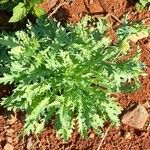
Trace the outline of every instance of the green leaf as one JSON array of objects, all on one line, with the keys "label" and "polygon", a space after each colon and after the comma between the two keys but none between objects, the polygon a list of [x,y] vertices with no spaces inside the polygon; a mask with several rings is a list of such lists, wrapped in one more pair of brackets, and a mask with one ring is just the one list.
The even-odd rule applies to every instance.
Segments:
[{"label": "green leaf", "polygon": [[3,4],[8,2],[10,0],[1,0],[0,3],[0,4],[4,5]]},{"label": "green leaf", "polygon": [[122,41],[120,45],[120,49],[123,54],[128,54],[128,52],[130,48],[129,42],[125,41]]},{"label": "green leaf", "polygon": [[19,44],[15,42],[13,37],[9,36],[10,37],[2,35],[2,37],[0,37],[0,45],[7,46],[5,47],[11,48],[15,47]]},{"label": "green leaf", "polygon": [[142,11],[147,5],[150,9],[150,0],[138,0],[140,1],[136,3],[136,7],[138,11]]},{"label": "green leaf", "polygon": [[101,129],[104,125],[104,121],[101,117],[100,119],[100,115],[96,114],[95,113],[92,117],[92,120],[91,125],[96,133],[98,134],[102,133],[100,131],[100,127]]},{"label": "green leaf", "polygon": [[[25,121],[26,121],[25,125],[23,126],[25,126],[24,133],[28,135],[32,132],[30,131],[34,132],[32,131],[36,132],[36,134],[40,132],[42,129],[43,131],[44,125],[45,123],[43,122],[44,120],[42,121],[42,119],[41,120],[42,122],[41,123],[42,124],[37,123],[39,122],[37,121],[40,116],[41,114],[42,116],[42,112],[44,112],[46,107],[47,107],[49,100],[49,98],[47,97],[45,98],[40,102],[37,104],[33,104],[36,105],[32,108],[30,109],[32,109],[28,116],[27,117]],[[33,126],[30,125],[32,124]]]},{"label": "green leaf", "polygon": [[40,8],[39,6],[35,6],[34,9],[34,14],[38,17],[40,17],[46,14],[44,10],[45,9]]},{"label": "green leaf", "polygon": [[4,77],[1,77],[0,80],[0,84],[2,84],[2,83],[6,85],[7,83],[11,83],[9,84],[13,83],[14,79],[14,77],[13,76],[8,74],[4,74]]},{"label": "green leaf", "polygon": [[25,3],[20,2],[17,6],[13,8],[13,15],[10,19],[9,22],[12,23],[17,22],[21,20],[27,15],[29,11],[26,5],[25,4]]}]

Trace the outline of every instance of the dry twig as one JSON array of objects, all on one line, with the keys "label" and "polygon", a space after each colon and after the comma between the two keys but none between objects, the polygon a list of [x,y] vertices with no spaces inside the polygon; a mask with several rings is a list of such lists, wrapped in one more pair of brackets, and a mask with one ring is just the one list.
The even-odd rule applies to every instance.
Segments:
[{"label": "dry twig", "polygon": [[108,133],[108,132],[110,129],[112,125],[113,124],[110,124],[107,129],[99,145],[97,149],[98,150],[100,150],[105,139]]},{"label": "dry twig", "polygon": [[139,42],[143,47],[149,51],[150,51],[150,50],[140,39]]},{"label": "dry twig", "polygon": [[121,24],[124,23],[116,17],[113,13],[109,13],[105,16],[107,17],[111,16],[113,18],[118,22]]},{"label": "dry twig", "polygon": [[58,10],[58,9],[64,5],[68,4],[71,0],[69,0],[65,1],[67,0],[63,1],[62,3],[58,4],[58,6],[50,13],[49,13],[47,18],[50,19]]}]

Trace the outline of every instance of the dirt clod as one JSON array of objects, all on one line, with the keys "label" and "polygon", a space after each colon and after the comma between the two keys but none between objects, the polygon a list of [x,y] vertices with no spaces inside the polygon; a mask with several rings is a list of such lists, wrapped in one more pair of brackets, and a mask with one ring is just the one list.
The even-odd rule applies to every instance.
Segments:
[{"label": "dirt clod", "polygon": [[149,117],[149,115],[147,111],[143,105],[138,105],[136,108],[131,111],[130,111],[123,115],[122,119],[122,123],[126,124],[132,127],[139,129],[143,129],[145,124]]}]

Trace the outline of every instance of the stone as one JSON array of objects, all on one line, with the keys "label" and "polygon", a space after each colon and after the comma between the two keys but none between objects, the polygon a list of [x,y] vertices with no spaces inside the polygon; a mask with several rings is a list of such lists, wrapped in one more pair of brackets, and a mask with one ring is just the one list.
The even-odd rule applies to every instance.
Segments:
[{"label": "stone", "polygon": [[150,43],[149,41],[146,45],[150,50]]},{"label": "stone", "polygon": [[89,0],[89,4],[91,5],[95,2],[93,0]]},{"label": "stone", "polygon": [[92,132],[89,137],[89,138],[94,139],[95,136]]},{"label": "stone", "polygon": [[150,102],[148,101],[144,103],[143,106],[147,109],[149,109],[150,107]]},{"label": "stone", "polygon": [[142,32],[138,32],[138,33],[130,36],[129,38],[131,41],[136,43],[137,41],[143,39],[143,38],[147,38],[149,35],[149,34]]},{"label": "stone", "polygon": [[7,137],[6,140],[7,138],[7,142],[11,144],[13,141],[11,137]]},{"label": "stone", "polygon": [[27,144],[27,149],[31,149],[31,148],[33,145],[32,141],[32,137],[30,137],[29,139],[28,137]]},{"label": "stone", "polygon": [[14,148],[11,144],[7,144],[4,146],[4,150],[14,150]]},{"label": "stone", "polygon": [[9,135],[7,136],[14,134],[15,130],[11,129],[7,129],[6,132],[7,132],[6,135]]},{"label": "stone", "polygon": [[149,117],[149,115],[146,109],[143,105],[138,105],[136,108],[130,111],[123,115],[122,120],[121,118],[122,123],[123,123],[130,126],[135,128],[138,129],[143,129],[145,124]]},{"label": "stone", "polygon": [[131,140],[132,138],[132,134],[130,132],[126,132],[124,137],[126,138],[124,139],[128,139]]}]

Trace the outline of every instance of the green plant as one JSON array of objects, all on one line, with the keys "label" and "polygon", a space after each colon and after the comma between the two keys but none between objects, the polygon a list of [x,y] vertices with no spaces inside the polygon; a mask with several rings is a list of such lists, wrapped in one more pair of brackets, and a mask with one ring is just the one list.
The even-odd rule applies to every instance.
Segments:
[{"label": "green plant", "polygon": [[10,49],[9,53],[11,61],[11,64],[8,69],[0,79],[0,83],[6,84],[9,83],[14,83],[15,87],[11,96],[3,99],[2,105],[9,109],[7,110],[18,109],[26,111],[26,116],[24,128],[24,134],[28,135],[32,132],[37,134],[43,130],[45,124],[54,118],[52,123],[57,127],[57,132],[64,140],[68,140],[76,123],[78,130],[81,134],[82,137],[87,137],[87,130],[92,127],[98,134],[103,126],[104,122],[109,121],[113,122],[115,124],[119,124],[119,120],[118,116],[121,112],[121,107],[118,106],[111,94],[115,92],[120,92],[126,82],[133,80],[136,86],[132,86],[134,91],[139,83],[138,77],[144,73],[141,68],[140,55],[140,50],[138,50],[133,57],[125,61],[121,61],[120,58],[123,54],[121,50],[122,46],[122,42],[130,41],[130,36],[142,31],[145,27],[143,25],[133,24],[125,25],[119,28],[117,32],[118,36],[118,42],[114,45],[111,44],[111,39],[106,35],[109,25],[104,18],[102,18],[95,20],[90,17],[85,17],[82,21],[74,25],[70,25],[62,26],[54,20],[38,20],[36,25],[28,24],[28,31],[17,31],[14,36],[5,36],[0,39],[0,44],[6,45]]},{"label": "green plant", "polygon": [[5,47],[0,46],[0,76],[2,76],[5,71],[5,66],[8,65],[9,59],[7,51],[7,48]]},{"label": "green plant", "polygon": [[143,10],[147,5],[149,10],[150,10],[150,0],[139,0],[139,1],[136,5],[137,10],[139,11]]},{"label": "green plant", "polygon": [[41,16],[45,14],[44,10],[38,5],[44,1],[42,0],[2,0],[0,3],[0,9],[3,10],[13,11],[13,14],[9,21],[10,22],[17,22],[21,20],[26,17],[29,13],[33,13],[32,14],[37,16],[37,17]]},{"label": "green plant", "polygon": [[[0,43],[0,78],[6,70],[4,69],[8,68],[6,66],[10,63],[10,59],[8,54],[8,50],[7,46],[1,45]],[[5,35],[6,34],[0,33],[0,38],[3,38]]]},{"label": "green plant", "polygon": [[0,10],[5,10],[9,11],[12,10],[13,6],[13,3],[9,0],[1,0],[0,3]]}]

